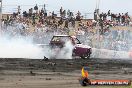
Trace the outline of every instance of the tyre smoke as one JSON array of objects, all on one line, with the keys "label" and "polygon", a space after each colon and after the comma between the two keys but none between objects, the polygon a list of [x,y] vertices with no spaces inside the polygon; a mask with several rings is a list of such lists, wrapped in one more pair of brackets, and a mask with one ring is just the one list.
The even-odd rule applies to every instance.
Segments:
[{"label": "tyre smoke", "polygon": [[39,45],[39,46],[44,48],[42,48],[43,50],[43,55],[48,58],[51,59],[72,59],[72,54],[74,47],[72,43],[70,42],[72,41],[67,41],[64,45],[64,47],[62,48],[55,46],[57,47],[52,48],[48,45]]},{"label": "tyre smoke", "polygon": [[62,48],[57,56],[57,59],[72,59],[72,54],[74,47],[71,42],[72,41],[68,41],[64,44],[66,45]]},{"label": "tyre smoke", "polygon": [[43,56],[42,49],[34,44],[33,43],[31,39],[31,38],[22,37],[18,36],[13,38],[10,38],[6,36],[1,36],[0,39],[0,58],[26,58],[39,59],[43,58]]}]

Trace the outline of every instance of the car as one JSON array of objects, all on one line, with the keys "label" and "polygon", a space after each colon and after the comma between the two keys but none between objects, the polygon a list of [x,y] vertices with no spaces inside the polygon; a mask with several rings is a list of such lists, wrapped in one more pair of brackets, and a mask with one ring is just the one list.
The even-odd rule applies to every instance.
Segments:
[{"label": "car", "polygon": [[72,46],[73,44],[72,56],[77,56],[83,58],[83,59],[90,58],[90,56],[92,53],[92,48],[91,47],[87,45],[83,45],[79,40],[79,38],[78,40],[75,36],[65,35],[54,35],[51,40],[49,46],[52,48],[50,49],[59,50],[57,51],[56,55],[59,51],[60,50],[65,47],[65,43],[69,41],[71,41]]}]

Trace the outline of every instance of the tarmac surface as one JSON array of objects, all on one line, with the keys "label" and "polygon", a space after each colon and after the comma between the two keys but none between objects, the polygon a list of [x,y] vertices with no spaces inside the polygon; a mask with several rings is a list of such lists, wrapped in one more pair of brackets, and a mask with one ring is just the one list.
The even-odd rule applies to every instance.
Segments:
[{"label": "tarmac surface", "polygon": [[116,59],[118,60],[112,59],[100,59],[96,58],[86,59],[51,59],[47,60],[33,59],[11,58],[1,58],[0,61],[0,88],[57,88],[61,87],[66,88],[82,88],[82,86],[80,85],[78,80],[81,76],[81,69],[83,66],[87,66],[89,70],[89,78],[93,80],[96,79],[127,79],[132,80],[132,60],[122,60]]}]

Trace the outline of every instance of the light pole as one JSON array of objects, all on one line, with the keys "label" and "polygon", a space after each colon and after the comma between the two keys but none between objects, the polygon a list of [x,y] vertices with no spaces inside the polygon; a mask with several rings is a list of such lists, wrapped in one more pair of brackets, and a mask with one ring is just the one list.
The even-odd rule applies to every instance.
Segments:
[{"label": "light pole", "polygon": [[98,0],[98,10],[100,5],[100,0]]},{"label": "light pole", "polygon": [[0,0],[0,30],[2,30],[2,0]]},{"label": "light pole", "polygon": [[97,14],[99,12],[100,2],[100,0],[96,0],[96,6]]},{"label": "light pole", "polygon": [[97,37],[98,47],[96,48],[100,48],[101,43],[100,42],[100,21],[99,12],[99,8],[100,0],[96,0],[96,12],[98,16],[97,20],[98,20],[97,24],[98,22],[97,27],[97,33],[98,39]]}]

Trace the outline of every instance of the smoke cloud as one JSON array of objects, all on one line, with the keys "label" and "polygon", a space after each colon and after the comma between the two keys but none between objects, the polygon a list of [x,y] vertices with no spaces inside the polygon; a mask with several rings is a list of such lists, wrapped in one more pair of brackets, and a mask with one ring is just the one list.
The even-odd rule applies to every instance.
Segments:
[{"label": "smoke cloud", "polygon": [[74,47],[71,42],[72,41],[67,41],[65,44],[65,45],[60,51],[57,57],[59,59],[63,59],[61,58],[66,59],[72,59],[72,52],[74,48]]},{"label": "smoke cloud", "polygon": [[74,47],[72,43],[70,42],[72,41],[67,41],[64,46],[63,48],[60,48],[56,46],[57,47],[52,48],[51,49],[49,45],[42,45],[43,47],[43,52],[44,56],[50,59],[72,59],[72,54]]},{"label": "smoke cloud", "polygon": [[42,48],[39,47],[34,44],[33,43],[31,39],[31,38],[22,37],[18,36],[19,37],[10,38],[6,36],[5,38],[5,36],[1,36],[0,39],[0,58],[26,58],[39,59],[43,58]]},{"label": "smoke cloud", "polygon": [[0,58],[21,58],[36,59],[43,59],[44,57],[44,56],[50,59],[54,58],[57,59],[72,59],[72,52],[74,47],[71,42],[72,41],[67,41],[62,49],[59,48],[51,49],[49,45],[47,44],[48,45],[44,44],[37,44],[33,43],[32,37],[26,37],[18,36],[10,38],[9,36],[1,36],[0,39]]}]

